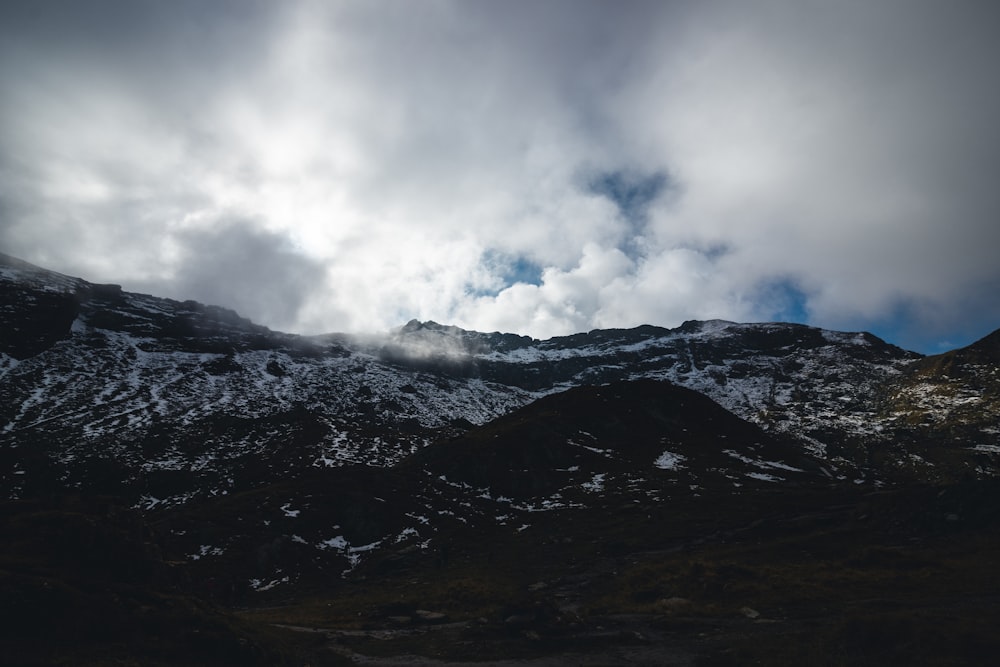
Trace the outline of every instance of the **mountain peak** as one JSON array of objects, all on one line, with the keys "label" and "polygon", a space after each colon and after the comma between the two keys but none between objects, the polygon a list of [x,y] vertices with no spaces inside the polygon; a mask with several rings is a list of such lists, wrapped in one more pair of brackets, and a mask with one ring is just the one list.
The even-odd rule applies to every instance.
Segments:
[{"label": "mountain peak", "polygon": [[731,321],[719,319],[711,319],[709,320],[688,320],[682,323],[676,330],[682,332],[688,333],[695,332],[701,332],[705,333],[724,330],[733,326],[737,326],[738,323]]},{"label": "mountain peak", "polygon": [[452,325],[444,325],[432,320],[422,321],[416,319],[412,319],[404,325],[396,330],[399,334],[410,334],[423,331],[445,333],[466,333],[466,330],[460,328]]},{"label": "mountain peak", "polygon": [[968,346],[963,350],[974,353],[979,357],[985,360],[989,360],[995,362],[1000,362],[1000,329],[996,330]]}]

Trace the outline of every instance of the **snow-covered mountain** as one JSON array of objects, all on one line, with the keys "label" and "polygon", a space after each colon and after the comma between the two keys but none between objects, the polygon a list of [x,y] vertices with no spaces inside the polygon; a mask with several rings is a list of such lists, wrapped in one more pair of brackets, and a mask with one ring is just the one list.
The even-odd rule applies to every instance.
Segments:
[{"label": "snow-covered mountain", "polygon": [[[530,551],[543,544],[549,568],[563,557],[592,565],[607,554],[697,544],[758,526],[762,534],[845,512],[866,516],[876,493],[1000,476],[1000,358],[997,332],[967,348],[927,358],[864,333],[844,333],[785,323],[686,322],[679,327],[600,330],[544,340],[414,321],[384,334],[299,336],[268,330],[227,309],[139,294],[60,275],[0,254],[0,496],[9,501],[79,497],[106,513],[106,497],[137,510],[157,529],[156,560],[187,582],[225,582],[227,603],[327,589],[331,582],[439,567],[458,554],[492,563],[492,551],[513,542]],[[975,513],[971,505],[949,506],[931,518],[944,527]],[[816,503],[823,510],[801,516],[798,502]],[[878,519],[890,526],[900,512],[893,508]]]},{"label": "snow-covered mountain", "polygon": [[[429,322],[413,322],[381,336],[296,336],[268,330],[222,308],[131,293],[53,273],[6,256],[0,257],[0,435],[5,449],[29,447],[51,467],[33,474],[18,460],[2,482],[11,497],[34,484],[32,474],[57,477],[68,486],[86,485],[96,466],[142,497],[147,505],[182,502],[200,494],[219,494],[309,466],[323,467],[357,463],[387,467],[437,439],[489,421],[554,392],[623,380],[660,379],[701,392],[743,419],[795,439],[839,478],[864,479],[914,474],[987,476],[996,473],[996,397],[969,380],[947,376],[948,393],[906,380],[911,377],[936,378],[934,363],[864,333],[843,333],[784,323],[687,322],[674,330],[648,326],[625,330],[602,330],[541,341],[509,334],[473,332]],[[909,447],[921,441],[921,421],[895,406],[908,395],[935,424],[990,404],[978,420],[966,418],[961,451],[949,446],[945,459],[928,450],[889,453],[903,434]],[[977,377],[994,372],[998,364],[991,357]]]}]

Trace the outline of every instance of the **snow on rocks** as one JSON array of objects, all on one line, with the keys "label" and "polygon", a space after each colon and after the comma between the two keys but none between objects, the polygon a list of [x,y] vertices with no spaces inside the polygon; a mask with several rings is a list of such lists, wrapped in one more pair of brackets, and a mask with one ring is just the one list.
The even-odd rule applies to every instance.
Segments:
[{"label": "snow on rocks", "polygon": [[682,467],[682,463],[686,460],[685,456],[668,451],[664,451],[654,462],[654,466],[664,470],[677,470]]}]

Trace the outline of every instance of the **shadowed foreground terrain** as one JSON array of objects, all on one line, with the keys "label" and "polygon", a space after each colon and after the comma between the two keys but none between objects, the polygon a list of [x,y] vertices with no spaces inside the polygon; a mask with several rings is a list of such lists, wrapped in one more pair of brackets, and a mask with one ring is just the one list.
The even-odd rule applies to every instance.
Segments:
[{"label": "shadowed foreground terrain", "polygon": [[3,607],[0,641],[6,664],[138,665],[462,664],[892,665],[985,665],[999,649],[1000,589],[994,567],[1000,548],[1000,490],[996,482],[972,482],[944,487],[879,490],[782,491],[660,508],[629,503],[612,495],[592,510],[539,513],[537,522],[517,533],[454,529],[437,550],[369,559],[347,577],[334,574],[291,589],[266,591],[242,600],[220,586],[224,575],[205,579],[187,564],[163,558],[164,537],[144,518],[106,498],[66,498],[8,503],[1,507],[5,548],[0,561]]},{"label": "shadowed foreground terrain", "polygon": [[338,654],[380,656],[390,665],[401,655],[418,655],[445,662],[520,661],[524,664],[873,665],[898,664],[956,665],[986,664],[1000,647],[994,628],[1000,619],[1000,591],[994,571],[1000,541],[996,484],[975,483],[942,489],[924,488],[898,492],[855,492],[833,495],[794,494],[717,504],[710,513],[679,505],[668,522],[651,521],[648,508],[611,507],[584,515],[552,515],[510,540],[460,540],[446,563],[427,563],[390,576],[378,574],[379,562],[333,597],[305,595],[295,602],[275,599],[276,608],[244,611],[243,617],[320,631]]}]

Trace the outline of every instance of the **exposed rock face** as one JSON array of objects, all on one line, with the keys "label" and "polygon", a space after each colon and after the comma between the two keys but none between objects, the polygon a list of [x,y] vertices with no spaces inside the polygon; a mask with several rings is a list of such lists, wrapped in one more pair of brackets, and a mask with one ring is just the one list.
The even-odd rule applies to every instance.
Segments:
[{"label": "exposed rock face", "polygon": [[4,324],[0,329],[0,353],[16,360],[26,359],[43,352],[70,335],[70,328],[77,316],[79,297],[76,291],[85,285],[84,281],[67,278],[49,273],[16,259],[0,253],[0,267],[4,271],[0,280],[0,320]]},{"label": "exposed rock face", "polygon": [[[85,461],[98,463],[151,504],[184,501],[197,494],[218,493],[311,466],[391,465],[440,436],[488,422],[545,395],[573,387],[647,378],[666,380],[706,395],[737,416],[797,440],[843,478],[929,474],[989,476],[996,470],[997,386],[997,334],[964,350],[925,359],[864,333],[840,333],[792,324],[740,324],[718,321],[686,323],[675,329],[644,326],[626,330],[600,330],[542,341],[509,334],[474,332],[416,320],[384,336],[296,336],[270,331],[224,308],[124,292],[116,285],[94,285],[0,255],[0,438],[9,445],[29,444],[46,454],[54,475],[71,484],[88,484]],[[921,448],[918,460],[893,448],[902,439],[909,448],[930,433],[936,448]],[[947,456],[935,456],[943,436],[957,435],[963,445],[946,447]],[[7,481],[13,495],[32,482],[27,472]]]},{"label": "exposed rock face", "polygon": [[929,425],[931,430],[952,429],[959,427],[993,427],[995,432],[1000,423],[1000,333],[998,331],[967,347],[922,359],[907,366],[904,372],[888,385],[883,411],[893,420],[909,426],[923,424]]},{"label": "exposed rock face", "polygon": [[922,359],[907,366],[902,374],[886,384],[880,396],[880,420],[893,442],[906,451],[899,451],[899,458],[908,458],[914,465],[924,468],[929,479],[940,480],[938,469],[960,461],[966,477],[980,477],[996,475],[1000,452],[1000,330],[967,347]]}]

